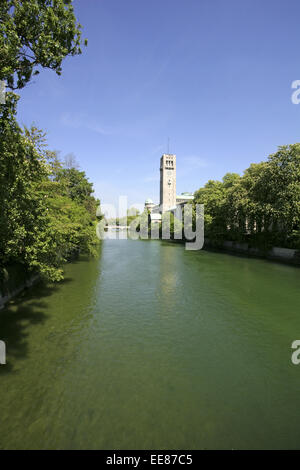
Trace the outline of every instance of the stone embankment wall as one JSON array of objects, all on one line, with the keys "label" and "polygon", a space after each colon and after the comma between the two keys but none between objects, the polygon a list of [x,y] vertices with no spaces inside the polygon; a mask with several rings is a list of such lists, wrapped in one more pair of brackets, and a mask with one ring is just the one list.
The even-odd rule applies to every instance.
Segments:
[{"label": "stone embankment wall", "polygon": [[[241,243],[230,241],[225,241],[219,248],[236,253],[252,256],[265,258],[279,261],[287,263],[296,265],[300,265],[300,251],[298,250],[278,247],[274,247],[271,249],[266,251],[255,247],[252,247],[246,243]],[[205,240],[205,246],[210,247],[214,247],[214,244],[209,241],[210,240]]]}]

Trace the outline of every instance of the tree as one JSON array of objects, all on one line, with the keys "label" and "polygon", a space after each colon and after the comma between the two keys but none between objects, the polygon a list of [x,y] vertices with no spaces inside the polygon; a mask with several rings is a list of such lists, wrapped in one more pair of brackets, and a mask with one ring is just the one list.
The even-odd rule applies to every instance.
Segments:
[{"label": "tree", "polygon": [[224,177],[222,179],[223,184],[226,189],[228,189],[232,187],[236,184],[239,183],[241,178],[239,174],[235,173],[226,173]]},{"label": "tree", "polygon": [[63,164],[64,168],[69,169],[73,169],[71,168],[78,169],[79,169],[79,164],[77,160],[75,155],[73,153],[69,153],[64,157],[64,161]]},{"label": "tree", "polygon": [[65,188],[66,193],[71,199],[76,201],[82,203],[90,197],[93,192],[93,185],[88,180],[86,176],[84,171],[80,171],[74,168],[63,168],[58,173],[56,177],[56,181],[60,182]]},{"label": "tree", "polygon": [[60,280],[63,276],[62,264],[71,254],[80,250],[94,255],[97,242],[96,233],[96,207],[98,203],[92,196],[92,184],[87,181],[84,173],[74,169],[68,170],[60,168],[55,169],[57,175],[68,173],[61,179],[53,175],[51,152],[47,148],[44,133],[36,128],[22,130],[18,125],[15,118],[17,101],[16,95],[8,93],[5,105],[0,105],[0,205],[1,209],[0,226],[0,281],[4,279],[6,265],[13,263],[23,264],[28,270],[33,271],[52,281]]},{"label": "tree", "polygon": [[195,192],[194,200],[194,204],[204,204],[205,208],[204,220],[205,226],[205,231],[208,237],[208,238],[222,240],[226,231],[226,218],[223,210],[223,206],[225,201],[225,187],[223,183],[219,181],[209,180],[204,187]]},{"label": "tree", "polygon": [[23,132],[25,136],[33,145],[36,149],[39,157],[42,162],[47,165],[50,179],[55,179],[62,168],[62,163],[59,158],[59,152],[57,151],[49,150],[47,145],[46,132],[45,132],[38,128],[34,124],[29,128],[25,126]]},{"label": "tree", "polygon": [[292,145],[280,146],[277,152],[269,156],[268,160],[259,176],[253,189],[255,200],[259,201],[262,215],[263,216],[262,227],[265,233],[269,238],[272,233],[272,241],[285,246],[300,246],[300,144],[297,143]]},{"label": "tree", "polygon": [[[38,67],[48,68],[60,75],[62,70],[62,60],[69,55],[73,56],[81,53],[81,26],[75,18],[72,0],[7,0],[0,3],[0,80],[6,80],[9,89],[21,89],[31,80],[32,76],[39,73]],[[88,44],[85,39],[84,44]]]},{"label": "tree", "polygon": [[118,225],[125,226],[125,225],[129,226],[133,220],[137,219],[139,216],[140,215],[139,210],[134,207],[131,207],[131,208],[127,210],[127,216],[119,218],[116,219],[116,225]]},{"label": "tree", "polygon": [[246,241],[263,248],[269,248],[274,245],[293,248],[300,248],[300,143],[295,144],[279,147],[277,152],[269,156],[267,161],[250,165],[245,171],[242,177],[233,173],[226,174],[221,182],[210,181],[195,193],[195,203],[205,203],[205,231],[209,237],[221,241],[225,238],[237,241]]},{"label": "tree", "polygon": [[31,140],[24,136],[15,119],[17,99],[14,94],[8,92],[5,105],[0,106],[0,205],[1,209],[0,226],[0,277],[3,277],[3,269],[7,263],[18,259],[24,261],[27,255],[26,250],[38,236],[40,227],[38,221],[42,211],[42,204],[35,190],[36,186],[47,176],[47,169]]},{"label": "tree", "polygon": [[[33,271],[52,281],[60,280],[63,276],[62,264],[71,254],[80,250],[90,253],[95,253],[95,247],[98,242],[96,235],[96,210],[98,202],[92,195],[93,190],[84,173],[72,168],[63,169],[57,152],[48,150],[45,133],[33,125],[29,128],[21,129],[16,120],[16,108],[19,97],[10,91],[6,96],[6,102],[0,106],[0,283],[5,277],[5,269],[8,264],[15,263],[24,265],[27,270]],[[1,0],[0,7],[0,80],[6,80],[10,89],[23,88],[38,71],[38,66],[50,68],[60,75],[62,60],[67,56],[81,53],[81,37],[80,26],[76,21],[71,0]]]},{"label": "tree", "polygon": [[173,212],[167,212],[162,215],[162,219],[160,228],[160,232],[162,235],[162,228],[163,228],[166,234],[170,233],[170,238],[173,239],[182,239],[183,233],[183,222],[178,219],[174,214]]}]

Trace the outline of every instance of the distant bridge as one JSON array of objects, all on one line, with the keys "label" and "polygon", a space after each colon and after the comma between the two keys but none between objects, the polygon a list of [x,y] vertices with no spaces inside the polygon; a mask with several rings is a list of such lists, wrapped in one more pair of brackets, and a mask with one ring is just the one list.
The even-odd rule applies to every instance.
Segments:
[{"label": "distant bridge", "polygon": [[121,230],[125,230],[129,229],[129,226],[125,226],[113,225],[109,225],[104,228],[106,229]]}]

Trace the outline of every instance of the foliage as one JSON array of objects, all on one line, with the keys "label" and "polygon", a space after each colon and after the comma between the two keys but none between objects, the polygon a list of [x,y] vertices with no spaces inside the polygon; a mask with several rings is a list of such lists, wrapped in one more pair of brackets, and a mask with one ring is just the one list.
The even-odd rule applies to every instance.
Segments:
[{"label": "foliage", "polygon": [[252,164],[245,171],[242,177],[236,174],[226,174],[222,181],[209,181],[204,187],[196,191],[194,203],[205,203],[205,232],[207,237],[213,240],[221,241],[227,239],[238,241],[246,241],[255,246],[262,246],[266,248],[276,245],[293,248],[300,248],[300,144],[296,144],[279,147],[277,152],[269,156],[267,161],[256,164]]},{"label": "foliage", "polygon": [[165,236],[167,236],[167,238],[169,233],[170,233],[170,238],[173,239],[181,239],[183,234],[183,223],[175,216],[173,212],[165,212],[162,216],[162,222],[160,226],[160,236],[164,236],[162,228],[164,229]]},{"label": "foliage", "polygon": [[113,223],[111,224],[115,224],[118,226],[128,226],[130,225],[132,221],[136,220],[139,216],[140,215],[138,209],[137,209],[133,207],[127,210],[127,215],[123,217],[120,218],[118,217],[114,219],[108,219],[108,224]]},{"label": "foliage", "polygon": [[32,76],[39,73],[38,66],[54,70],[60,76],[62,69],[62,60],[69,55],[73,56],[81,53],[81,26],[75,19],[72,0],[1,0],[0,5],[0,80],[6,80],[9,88],[14,89],[21,89],[31,80]]},{"label": "foliage", "polygon": [[35,127],[22,130],[18,125],[15,118],[17,98],[13,93],[7,93],[6,104],[0,106],[0,204],[1,208],[0,227],[0,280],[4,275],[6,265],[17,262],[51,280],[60,280],[63,275],[62,267],[65,260],[73,253],[79,250],[94,254],[97,242],[95,227],[98,201],[92,196],[93,188],[83,172],[75,169],[68,170],[63,169],[56,153],[47,149],[44,133]]},{"label": "foliage", "polygon": [[[66,157],[66,169],[60,160],[57,152],[48,150],[45,133],[33,125],[29,128],[21,129],[15,118],[18,96],[10,92],[6,94],[6,103],[0,106],[0,282],[5,278],[6,266],[15,263],[20,263],[28,270],[34,271],[51,280],[60,280],[63,276],[63,264],[74,252],[83,251],[94,254],[98,241],[95,228],[97,207],[100,203],[92,196],[93,188],[85,174],[69,163],[74,157]],[[71,0],[0,0],[0,81],[5,80],[9,89],[21,89],[38,73],[40,67],[52,69],[60,76],[62,69],[62,62],[65,57],[81,53],[81,25],[76,21]]]}]

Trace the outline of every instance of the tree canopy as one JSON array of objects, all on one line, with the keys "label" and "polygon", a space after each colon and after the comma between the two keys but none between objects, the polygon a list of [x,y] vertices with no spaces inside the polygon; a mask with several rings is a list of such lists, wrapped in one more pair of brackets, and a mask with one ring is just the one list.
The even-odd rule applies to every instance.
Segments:
[{"label": "tree canopy", "polygon": [[[84,172],[72,165],[65,167],[57,152],[48,148],[45,133],[35,126],[21,128],[16,121],[16,110],[19,97],[12,92],[8,92],[4,103],[0,105],[0,285],[5,277],[6,267],[11,264],[22,264],[28,270],[39,274],[46,279],[59,280],[63,277],[63,263],[76,252],[80,251],[95,254],[98,241],[96,235],[97,207],[100,203],[93,196],[93,186],[88,180]],[[30,82],[32,76],[39,73],[39,68],[49,68],[60,74],[62,70],[62,62],[65,57],[81,53],[81,27],[75,17],[71,0],[9,0],[0,2],[0,81],[6,81],[9,89],[20,89]]]},{"label": "tree canopy", "polygon": [[240,241],[247,241],[256,245],[260,244],[266,247],[276,245],[287,247],[300,248],[300,143],[279,147],[277,152],[269,156],[267,161],[259,163],[252,164],[247,168],[242,176],[235,174],[228,174],[224,176],[223,181],[210,181],[195,193],[195,203],[205,203],[205,232],[207,237],[217,241],[228,239]]},{"label": "tree canopy", "polygon": [[14,263],[21,263],[29,270],[39,273],[44,277],[51,280],[60,280],[63,275],[62,267],[65,260],[75,252],[81,251],[94,254],[98,242],[95,227],[97,219],[96,212],[99,202],[93,196],[93,187],[83,172],[76,169],[64,169],[56,153],[48,150],[45,134],[36,127],[21,129],[15,118],[17,98],[13,93],[7,93],[6,105],[0,105],[0,205],[1,209],[0,226],[0,281],[4,278],[6,265]]},{"label": "tree canopy", "polygon": [[5,80],[9,89],[21,89],[31,80],[32,76],[39,73],[39,66],[51,69],[60,75],[62,71],[62,60],[69,55],[73,56],[81,53],[81,25],[77,22],[73,9],[72,0],[8,0],[0,2],[0,80]]}]

